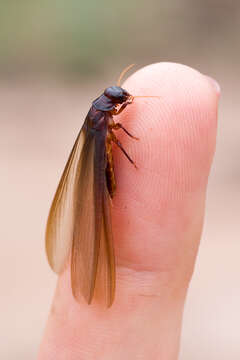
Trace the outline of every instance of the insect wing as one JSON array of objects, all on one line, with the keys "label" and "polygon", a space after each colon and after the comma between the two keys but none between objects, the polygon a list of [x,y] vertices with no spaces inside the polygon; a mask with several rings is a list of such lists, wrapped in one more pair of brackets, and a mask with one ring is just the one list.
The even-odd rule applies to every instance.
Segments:
[{"label": "insect wing", "polygon": [[94,295],[96,299],[99,303],[103,303],[109,307],[111,306],[114,300],[115,292],[115,259],[113,245],[113,239],[112,230],[110,209],[109,202],[109,194],[105,188],[103,199],[103,223],[100,244],[99,256],[98,265],[97,276]]},{"label": "insect wing", "polygon": [[59,273],[63,270],[70,252],[72,244],[73,224],[73,213],[74,189],[76,170],[79,165],[82,149],[85,142],[85,138],[86,132],[84,127],[83,127],[76,140],[66,165],[53,200],[48,218],[46,232],[46,250],[48,261],[52,269],[57,273]]},{"label": "insect wing", "polygon": [[74,224],[72,254],[71,269],[71,276],[73,295],[79,301],[82,295],[88,303],[91,303],[93,297],[109,306],[111,305],[114,297],[115,281],[115,271],[110,212],[109,205],[109,196],[107,192],[106,177],[105,172],[106,164],[105,144],[106,140],[107,124],[106,127],[100,131],[96,131],[92,130],[88,132],[77,171],[76,176],[74,215]]}]

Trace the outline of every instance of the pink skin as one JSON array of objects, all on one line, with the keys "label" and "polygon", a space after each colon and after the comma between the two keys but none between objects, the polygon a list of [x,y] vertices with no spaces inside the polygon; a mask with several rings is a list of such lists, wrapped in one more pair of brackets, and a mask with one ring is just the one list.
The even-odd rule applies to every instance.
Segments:
[{"label": "pink skin", "polygon": [[114,151],[117,185],[117,191],[113,201],[113,219],[117,268],[117,285],[116,298],[112,307],[106,310],[97,304],[76,303],[71,294],[69,271],[60,276],[39,355],[38,360],[99,360],[142,359],[153,360],[157,359],[176,360],[178,355],[182,313],[186,294],[193,270],[202,229],[207,182],[215,147],[218,97],[220,92],[212,80],[191,68],[182,65],[170,63],[161,63],[148,66],[138,71],[122,85],[133,95],[158,95],[162,98],[137,98],[114,120],[121,122],[139,141],[129,138],[121,129],[115,133],[138,167],[137,171],[115,146]]}]

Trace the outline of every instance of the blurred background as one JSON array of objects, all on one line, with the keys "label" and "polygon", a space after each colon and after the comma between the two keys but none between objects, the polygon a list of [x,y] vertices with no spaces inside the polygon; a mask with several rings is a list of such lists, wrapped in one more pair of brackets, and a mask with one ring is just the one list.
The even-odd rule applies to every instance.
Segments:
[{"label": "blurred background", "polygon": [[207,201],[206,218],[201,246],[185,309],[180,360],[240,359],[240,310],[240,246],[239,242],[240,178],[239,61],[240,2],[236,0],[204,0],[200,1],[176,0],[160,2],[156,0],[140,1],[79,0],[57,1],[13,0],[0,2],[0,122],[1,204],[0,299],[1,312],[0,333],[0,358],[11,360],[30,360],[36,356],[56,283],[56,277],[49,269],[44,252],[44,235],[46,219],[53,194],[67,156],[91,102],[107,86],[115,83],[120,71],[129,64],[136,63],[138,68],[153,62],[168,61],[184,63],[216,79],[222,88],[219,115],[219,129],[216,154],[210,178]]}]

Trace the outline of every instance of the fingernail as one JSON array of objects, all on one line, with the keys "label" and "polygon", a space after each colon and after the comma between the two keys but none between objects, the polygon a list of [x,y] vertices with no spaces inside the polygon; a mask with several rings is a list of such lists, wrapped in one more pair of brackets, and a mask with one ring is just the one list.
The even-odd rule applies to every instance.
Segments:
[{"label": "fingernail", "polygon": [[220,85],[219,84],[216,80],[209,76],[205,75],[205,76],[213,87],[217,94],[218,95],[220,95],[221,91]]}]

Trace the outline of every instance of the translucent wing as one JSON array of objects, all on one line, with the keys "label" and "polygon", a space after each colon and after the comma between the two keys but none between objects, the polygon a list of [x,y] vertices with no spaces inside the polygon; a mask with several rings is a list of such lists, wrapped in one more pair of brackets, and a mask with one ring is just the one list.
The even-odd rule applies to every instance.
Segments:
[{"label": "translucent wing", "polygon": [[86,129],[83,127],[76,140],[66,165],[53,200],[48,218],[46,232],[46,251],[49,263],[51,267],[55,272],[60,273],[64,268],[67,259],[69,255],[72,243],[73,225],[73,210],[74,190],[74,186],[76,170],[79,165],[82,148],[85,141]]},{"label": "translucent wing", "polygon": [[100,131],[89,131],[86,136],[86,140],[83,148],[80,162],[76,172],[76,182],[75,193],[73,242],[72,249],[71,274],[72,288],[74,297],[79,301],[82,295],[89,304],[95,296],[99,302],[103,302],[109,307],[112,303],[114,298],[115,280],[115,270],[110,213],[109,204],[109,196],[107,192],[106,178],[105,173],[106,165],[105,144],[107,127]]},{"label": "translucent wing", "polygon": [[103,223],[100,244],[98,266],[96,282],[94,296],[98,302],[102,302],[109,307],[111,306],[114,300],[115,290],[115,261],[113,245],[113,240],[111,222],[111,217],[109,203],[109,193],[105,189],[103,199]]}]

